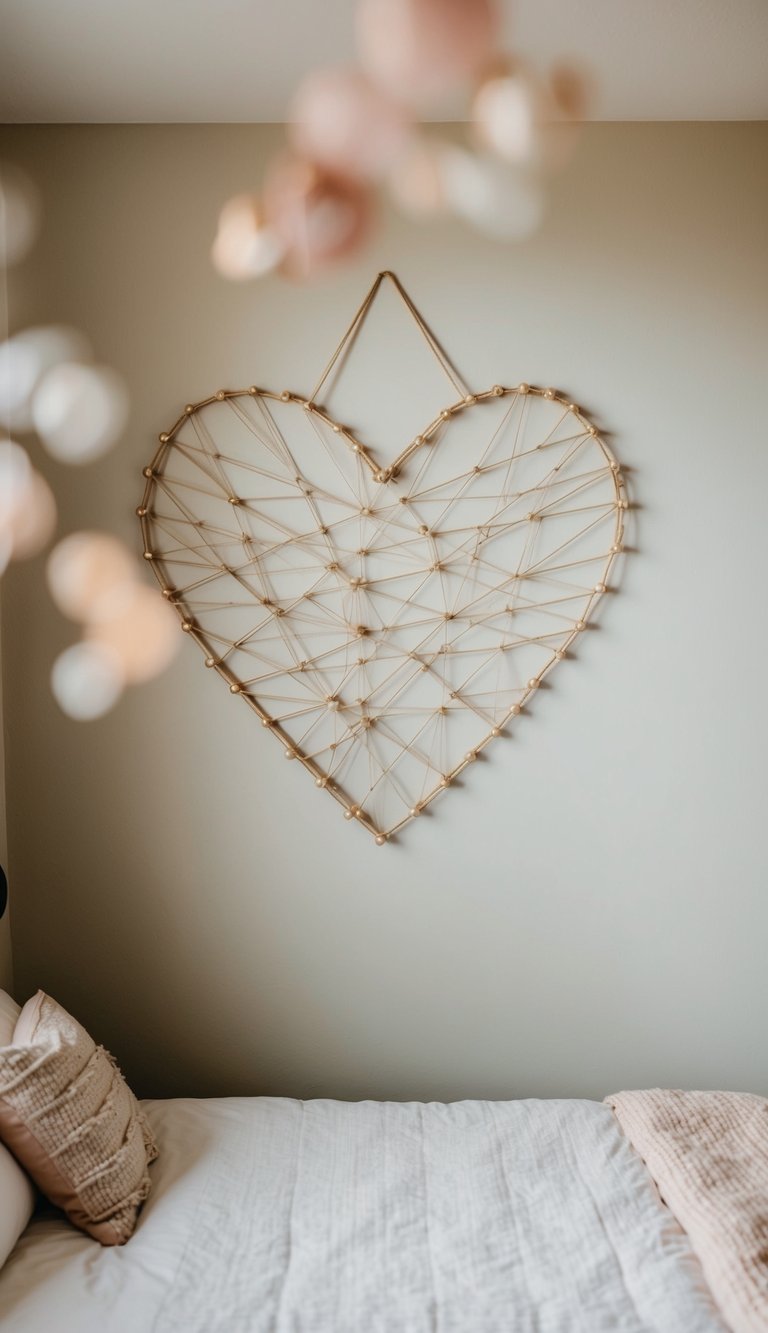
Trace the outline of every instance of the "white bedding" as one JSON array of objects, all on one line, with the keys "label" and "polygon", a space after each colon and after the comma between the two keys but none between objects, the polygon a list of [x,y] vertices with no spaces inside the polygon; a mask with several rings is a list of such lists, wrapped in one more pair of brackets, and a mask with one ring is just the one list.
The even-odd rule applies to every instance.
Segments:
[{"label": "white bedding", "polygon": [[146,1102],[161,1147],[150,1196],[133,1239],[123,1248],[103,1249],[56,1216],[33,1221],[0,1275],[0,1328],[6,1333],[302,1333],[716,1333],[726,1333],[684,1234],[660,1202],[644,1165],[625,1141],[609,1108],[589,1101],[466,1102],[453,1104],[353,1103],[261,1098]]}]

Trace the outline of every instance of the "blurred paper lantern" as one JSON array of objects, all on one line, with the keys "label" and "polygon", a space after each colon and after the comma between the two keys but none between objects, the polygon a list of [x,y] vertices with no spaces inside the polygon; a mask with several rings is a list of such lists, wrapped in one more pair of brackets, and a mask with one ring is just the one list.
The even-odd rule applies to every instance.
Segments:
[{"label": "blurred paper lantern", "polygon": [[261,207],[257,198],[252,195],[241,195],[233,198],[223,208],[219,218],[218,229],[212,250],[212,257],[215,267],[224,277],[234,280],[241,280],[262,276],[277,266],[283,256],[284,248],[274,230],[264,224]]},{"label": "blurred paper lantern", "polygon": [[266,216],[285,247],[285,257],[280,269],[289,277],[308,278],[329,264],[353,253],[361,246],[369,231],[371,210],[369,193],[357,183],[334,175],[305,159],[283,158],[276,163],[266,181],[264,199]]},{"label": "blurred paper lantern", "polygon": [[26,451],[14,441],[5,438],[0,440],[0,532],[8,529],[17,509],[29,493],[33,471],[30,459]]},{"label": "blurred paper lantern", "polygon": [[35,427],[49,453],[60,461],[75,464],[85,463],[103,454],[116,442],[123,430],[128,416],[128,394],[121,377],[110,368],[68,362],[56,366],[47,372],[35,391],[32,403],[32,413]]},{"label": "blurred paper lantern", "polygon": [[445,144],[423,138],[416,138],[409,146],[393,167],[388,178],[389,190],[396,204],[405,213],[418,218],[430,217],[445,210],[447,206],[444,187],[442,158],[450,150]]},{"label": "blurred paper lantern", "polygon": [[409,134],[409,119],[402,107],[369,81],[355,68],[320,69],[310,74],[300,86],[293,103],[290,133],[297,149],[311,160],[340,175],[365,180],[376,180],[383,176],[403,150]]},{"label": "blurred paper lantern", "polygon": [[482,145],[507,161],[519,165],[538,164],[542,159],[544,129],[551,116],[551,110],[546,91],[530,70],[518,63],[510,63],[507,68],[501,69],[485,79],[475,95],[471,111],[477,135]]},{"label": "blurred paper lantern", "polygon": [[455,148],[445,154],[442,160],[442,171],[446,197],[453,211],[486,234],[501,240],[521,240],[531,235],[540,224],[543,213],[543,196],[538,182],[527,173],[490,158],[481,158],[466,150]]},{"label": "blurred paper lantern", "polygon": [[10,561],[12,552],[12,546],[10,534],[6,531],[0,530],[0,576],[4,573]]},{"label": "blurred paper lantern", "polygon": [[121,541],[107,533],[84,531],[71,534],[58,543],[48,558],[47,569],[48,586],[55,604],[62,613],[75,621],[95,623],[118,613],[130,597],[137,582],[135,558]]},{"label": "blurred paper lantern", "polygon": [[123,677],[119,658],[115,651],[103,644],[85,641],[71,646],[62,652],[54,663],[51,674],[51,688],[57,702],[64,713],[78,721],[91,720],[103,715],[117,702],[123,687]]},{"label": "blurred paper lantern", "polygon": [[467,79],[476,77],[488,62],[497,30],[497,12],[493,0],[361,0],[357,12],[357,39],[361,63],[366,73],[390,95],[409,104],[420,104],[439,97]]},{"label": "blurred paper lantern", "polygon": [[38,471],[32,471],[26,492],[10,518],[7,529],[10,542],[12,559],[25,559],[38,554],[48,544],[55,530],[57,515],[56,503],[50,487],[44,477]]},{"label": "blurred paper lantern", "polygon": [[86,338],[75,330],[64,326],[31,327],[14,335],[0,345],[0,419],[10,428],[17,430],[29,430],[32,425],[31,402],[35,389],[46,372],[60,363],[70,361],[88,361],[92,353]]},{"label": "blurred paper lantern", "polygon": [[129,597],[115,608],[115,612],[87,629],[87,641],[107,646],[118,656],[127,683],[135,683],[146,681],[160,672],[169,664],[176,652],[181,639],[178,619],[168,603],[158,597],[156,590],[138,583],[133,589]]},{"label": "blurred paper lantern", "polygon": [[3,161],[0,165],[0,264],[11,266],[24,258],[32,247],[38,235],[40,226],[40,200],[38,188],[25,173],[13,164]]}]

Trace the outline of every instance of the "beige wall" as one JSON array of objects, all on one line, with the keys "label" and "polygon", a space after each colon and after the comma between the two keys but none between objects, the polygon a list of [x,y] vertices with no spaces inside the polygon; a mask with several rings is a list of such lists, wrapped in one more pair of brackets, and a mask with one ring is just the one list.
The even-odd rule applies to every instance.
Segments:
[{"label": "beige wall", "polygon": [[[419,1097],[602,1094],[624,1085],[730,1086],[768,1093],[765,790],[766,361],[765,126],[593,126],[576,167],[557,182],[549,222],[533,242],[509,250],[447,223],[424,231],[390,218],[364,260],[316,287],[226,285],[206,259],[218,203],[258,176],[275,131],[246,126],[19,128],[5,134],[5,152],[26,163],[44,189],[47,225],[34,272],[14,279],[15,323],[67,319],[87,329],[101,355],[125,373],[134,397],[130,429],[117,452],[84,472],[50,465],[66,529],[102,525],[133,540],[140,467],[181,404],[227,383],[309,387],[378,268],[395,268],[474,386],[525,379],[564,387],[611,429],[638,504],[621,590],[517,730],[396,845],[378,849],[281,754],[184,641],[176,666],[100,722],[78,726],[59,715],[47,689],[50,661],[71,635],[46,598],[39,566],[14,569],[3,592],[9,824],[17,982],[24,993],[41,983],[85,1016],[145,1092]],[[376,373],[404,387],[405,324],[386,306],[371,336],[389,344]],[[383,411],[369,354],[354,418],[368,438],[391,438],[394,418]]]}]

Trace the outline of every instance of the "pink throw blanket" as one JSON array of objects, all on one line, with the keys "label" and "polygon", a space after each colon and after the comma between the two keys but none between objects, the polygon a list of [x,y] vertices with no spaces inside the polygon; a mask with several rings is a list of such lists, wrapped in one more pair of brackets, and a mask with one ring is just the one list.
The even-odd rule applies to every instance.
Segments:
[{"label": "pink throw blanket", "polygon": [[768,1100],[756,1096],[725,1092],[687,1092],[655,1089],[617,1093],[604,1099],[614,1112],[626,1136],[647,1165],[663,1199],[687,1233],[718,1305],[735,1333],[765,1333],[768,1328]]}]

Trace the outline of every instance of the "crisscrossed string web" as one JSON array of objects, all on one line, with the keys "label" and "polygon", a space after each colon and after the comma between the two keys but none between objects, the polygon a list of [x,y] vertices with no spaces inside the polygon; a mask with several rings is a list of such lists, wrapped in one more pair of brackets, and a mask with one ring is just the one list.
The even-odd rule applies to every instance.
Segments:
[{"label": "crisscrossed string web", "polygon": [[626,495],[618,464],[588,419],[562,395],[526,386],[493,388],[461,399],[438,416],[388,470],[382,471],[369,451],[311,400],[253,388],[221,393],[189,407],[160,444],[139,510],[147,557],[186,631],[202,647],[207,661],[280,739],[288,758],[296,758],[379,842],[424,809],[509,724],[588,623],[621,546]]}]

